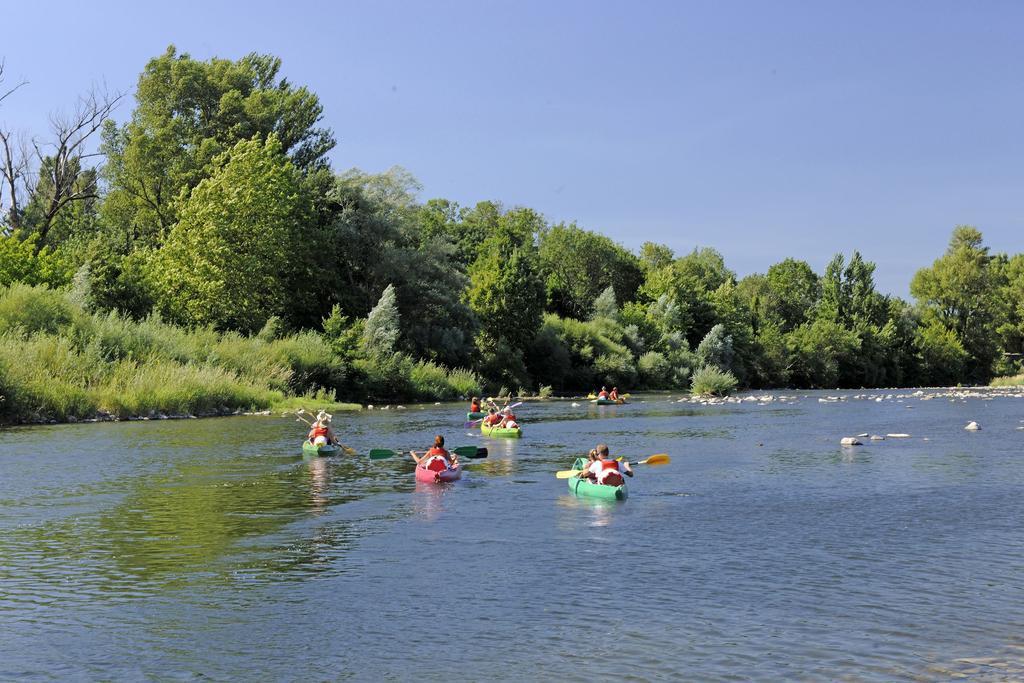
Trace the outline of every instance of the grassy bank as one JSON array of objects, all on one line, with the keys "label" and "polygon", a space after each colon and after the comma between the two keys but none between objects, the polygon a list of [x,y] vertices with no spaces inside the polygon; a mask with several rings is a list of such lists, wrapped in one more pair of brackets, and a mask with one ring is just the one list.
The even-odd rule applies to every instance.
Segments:
[{"label": "grassy bank", "polygon": [[1013,376],[996,377],[991,381],[990,386],[995,387],[1005,387],[1020,386],[1024,385],[1024,374]]},{"label": "grassy bank", "polygon": [[189,330],[167,324],[155,317],[137,321],[115,314],[91,314],[65,292],[19,284],[0,290],[0,421],[5,424],[86,419],[122,419],[135,416],[214,415],[240,411],[279,410],[330,406],[334,409],[356,407],[341,400],[432,400],[457,398],[480,390],[480,380],[470,371],[448,369],[429,362],[417,362],[397,354],[385,360],[339,355],[326,336],[308,331],[274,338],[267,335],[246,336],[205,329]]}]

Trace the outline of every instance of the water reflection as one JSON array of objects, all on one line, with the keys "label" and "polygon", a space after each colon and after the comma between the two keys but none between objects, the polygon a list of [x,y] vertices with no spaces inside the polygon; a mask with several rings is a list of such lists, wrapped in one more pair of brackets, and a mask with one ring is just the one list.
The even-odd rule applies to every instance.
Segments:
[{"label": "water reflection", "polygon": [[588,527],[606,527],[612,523],[616,510],[622,505],[622,501],[598,499],[568,494],[558,496],[557,503],[559,507],[584,513],[582,517],[577,518],[577,521]]},{"label": "water reflection", "polygon": [[317,457],[306,458],[307,468],[310,474],[310,491],[311,511],[315,514],[321,514],[326,510],[328,503],[327,491],[329,482],[329,466],[327,458]]}]

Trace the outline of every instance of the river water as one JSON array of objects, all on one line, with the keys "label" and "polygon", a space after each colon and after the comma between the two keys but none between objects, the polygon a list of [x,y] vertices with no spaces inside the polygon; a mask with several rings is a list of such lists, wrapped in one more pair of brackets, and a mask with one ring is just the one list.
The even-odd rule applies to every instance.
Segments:
[{"label": "river water", "polygon": [[[714,680],[996,680],[1024,678],[1024,399],[914,396],[905,390],[830,401],[827,393],[790,394],[792,398],[719,405],[680,403],[668,395],[637,396],[630,405],[603,407],[565,402],[526,404],[517,410],[526,430],[522,441],[485,440],[462,425],[465,406],[452,404],[336,415],[334,426],[345,442],[364,453],[373,447],[423,447],[440,431],[451,446],[484,443],[491,455],[468,466],[461,482],[442,486],[416,484],[409,459],[370,461],[364,457],[302,458],[300,425],[286,418],[253,417],[18,428],[0,432],[0,679],[121,680],[592,680],[599,678]],[[632,460],[667,451],[673,462],[660,468],[637,466],[627,502],[574,499],[553,473],[601,440]],[[839,438],[864,432],[911,434],[841,449]],[[964,431],[970,419],[984,429]]]}]

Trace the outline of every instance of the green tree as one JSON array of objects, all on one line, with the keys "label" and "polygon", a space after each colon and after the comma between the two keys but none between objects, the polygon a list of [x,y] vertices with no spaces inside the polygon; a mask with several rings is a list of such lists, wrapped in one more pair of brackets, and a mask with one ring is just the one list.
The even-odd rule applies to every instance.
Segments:
[{"label": "green tree", "polygon": [[394,353],[400,332],[400,318],[394,286],[389,284],[385,289],[376,305],[370,312],[367,318],[362,337],[363,348],[368,355],[389,355]]},{"label": "green tree", "polygon": [[821,295],[821,285],[818,277],[805,261],[788,258],[781,262],[773,265],[767,270],[765,299],[760,302],[764,304],[763,313],[778,322],[782,330],[787,332],[806,322]]},{"label": "green tree", "polygon": [[673,250],[667,246],[647,241],[642,244],[639,258],[642,267],[645,271],[661,269],[671,265],[675,257]]},{"label": "green tree", "polygon": [[530,344],[540,325],[544,304],[544,287],[535,265],[535,247],[514,231],[506,229],[495,233],[484,242],[480,255],[469,269],[470,283],[467,299],[471,308],[481,322],[481,331],[494,340],[505,340],[514,348],[522,350]]},{"label": "green tree", "polygon": [[190,325],[205,325],[248,332],[258,331],[270,316],[284,314],[291,268],[298,249],[298,227],[308,210],[298,171],[286,157],[277,137],[272,135],[264,142],[257,138],[237,143],[228,153],[217,158],[211,177],[200,182],[181,208],[181,218],[154,259],[159,308],[170,319]]},{"label": "green tree", "polygon": [[316,95],[279,77],[281,59],[268,55],[250,54],[237,61],[216,58],[200,62],[170,46],[163,55],[149,61],[139,78],[135,95],[137,104],[129,121],[118,127],[110,121],[104,131],[103,150],[108,158],[105,173],[110,189],[101,208],[105,222],[125,234],[159,243],[177,221],[179,209],[191,190],[210,174],[213,160],[242,141],[257,138],[262,141],[273,135],[298,172],[305,174],[327,167],[326,154],[335,144],[330,130],[318,127],[323,110]]},{"label": "green tree", "polygon": [[849,363],[859,349],[860,341],[856,334],[836,323],[826,319],[819,319],[811,323],[805,323],[786,335],[786,343],[791,369],[791,380],[797,387],[812,388],[828,388],[838,386],[843,366]]},{"label": "green tree", "polygon": [[698,365],[702,367],[712,366],[724,371],[730,370],[733,363],[733,345],[731,336],[727,332],[725,326],[717,323],[708,333],[698,346],[696,353]]},{"label": "green tree", "polygon": [[998,345],[1002,355],[997,361],[998,374],[1009,375],[1021,374],[1024,361],[1024,254],[1017,254],[1000,263],[1001,274],[999,278],[1000,288],[995,298],[998,306],[997,327]]},{"label": "green tree", "polygon": [[550,310],[563,316],[583,320],[592,315],[595,299],[609,287],[614,287],[620,304],[635,298],[636,292],[643,281],[643,274],[637,257],[605,236],[578,228],[575,224],[558,224],[542,231],[539,236],[539,253],[541,274],[546,284]]},{"label": "green tree", "polygon": [[593,317],[614,320],[617,318],[619,309],[617,304],[615,291],[613,286],[609,285],[594,301],[593,310]]},{"label": "green tree", "polygon": [[918,328],[916,340],[920,355],[920,379],[926,386],[946,386],[958,383],[963,375],[964,365],[968,359],[968,355],[954,332],[946,327],[935,318]]},{"label": "green tree", "polygon": [[712,293],[727,281],[736,279],[734,273],[726,268],[723,257],[713,249],[703,248],[681,257],[664,267],[649,270],[641,292],[650,300],[657,300],[664,294],[678,306],[680,322],[679,330],[685,334],[691,347],[699,343],[716,322]]},{"label": "green tree", "polygon": [[470,365],[478,322],[463,297],[468,281],[454,245],[446,231],[424,223],[424,210],[415,202],[419,184],[406,170],[396,167],[382,174],[366,174],[354,169],[338,177],[329,193],[329,207],[316,264],[323,274],[315,280],[314,290],[307,299],[321,306],[315,314],[321,317],[335,304],[340,304],[343,314],[356,318],[365,316],[389,284],[395,284],[402,325],[401,348],[419,358],[429,358],[453,367]]},{"label": "green tree", "polygon": [[[992,258],[987,247],[982,246],[982,233],[971,226],[957,226],[954,230],[947,251],[928,268],[919,269],[911,283],[911,292],[924,311],[924,322],[926,326],[940,325],[952,333],[967,354],[967,359],[964,365],[965,379],[972,382],[987,382],[991,375],[993,364],[997,356],[996,316],[998,308],[995,297],[1001,286],[1000,270],[992,267]],[[939,338],[937,332],[932,332],[932,338]]]}]

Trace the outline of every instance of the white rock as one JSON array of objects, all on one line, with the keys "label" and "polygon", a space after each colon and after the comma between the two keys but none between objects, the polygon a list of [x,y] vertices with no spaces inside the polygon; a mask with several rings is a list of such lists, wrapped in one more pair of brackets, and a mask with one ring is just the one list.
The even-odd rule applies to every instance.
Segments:
[{"label": "white rock", "polygon": [[869,436],[869,434],[867,433],[861,433],[856,436],[860,438],[865,438]]},{"label": "white rock", "polygon": [[870,435],[870,440],[878,441],[883,439],[884,441],[885,437],[881,435]]},{"label": "white rock", "polygon": [[974,431],[979,431],[981,428],[979,424],[974,421],[970,421],[964,428],[965,430]]},{"label": "white rock", "polygon": [[855,437],[845,437],[841,439],[841,446],[855,446],[862,445],[862,442]]},{"label": "white rock", "polygon": [[910,436],[909,434],[905,433],[887,433],[889,434],[884,435],[889,438],[909,438]]}]

